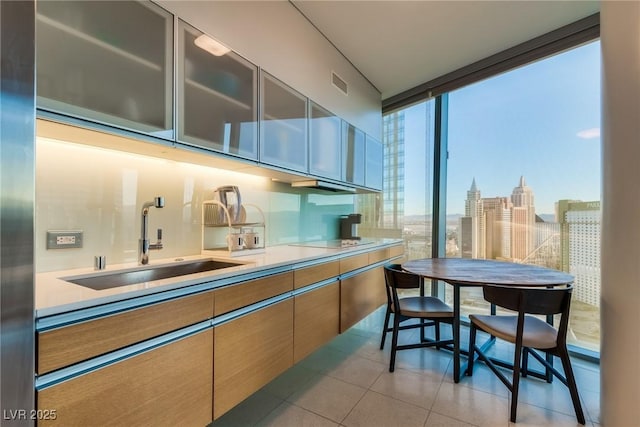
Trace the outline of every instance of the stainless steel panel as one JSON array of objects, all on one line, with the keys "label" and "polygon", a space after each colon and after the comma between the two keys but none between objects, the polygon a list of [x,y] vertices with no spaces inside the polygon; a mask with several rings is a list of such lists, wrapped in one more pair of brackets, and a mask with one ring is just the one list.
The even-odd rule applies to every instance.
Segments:
[{"label": "stainless steel panel", "polygon": [[1,380],[0,397],[1,414],[0,419],[1,426],[34,425],[34,374],[35,370],[34,315],[34,202],[35,195],[34,152],[35,128],[34,79],[35,1],[0,1],[0,217],[0,376]]}]

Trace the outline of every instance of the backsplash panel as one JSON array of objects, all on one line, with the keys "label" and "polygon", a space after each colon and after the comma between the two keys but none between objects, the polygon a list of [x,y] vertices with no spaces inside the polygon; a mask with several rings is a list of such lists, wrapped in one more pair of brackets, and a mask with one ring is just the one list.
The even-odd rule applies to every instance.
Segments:
[{"label": "backsplash panel", "polygon": [[[313,240],[332,239],[338,236],[338,216],[353,212],[355,196],[349,195],[316,193],[312,190],[291,188],[289,184],[274,182],[267,178],[215,168],[38,137],[36,144],[36,272],[52,271],[93,266],[94,255],[107,256],[107,264],[136,262],[138,254],[138,242],[141,232],[141,208],[143,203],[159,195],[165,197],[165,208],[151,208],[149,215],[149,239],[155,241],[157,227],[163,229],[163,250],[150,252],[150,258],[168,258],[200,254],[202,241],[201,224],[202,201],[213,198],[213,189],[223,185],[237,185],[241,192],[243,202],[258,205],[265,213],[267,246]],[[46,232],[51,230],[83,230],[83,247],[75,249],[46,249]]]}]

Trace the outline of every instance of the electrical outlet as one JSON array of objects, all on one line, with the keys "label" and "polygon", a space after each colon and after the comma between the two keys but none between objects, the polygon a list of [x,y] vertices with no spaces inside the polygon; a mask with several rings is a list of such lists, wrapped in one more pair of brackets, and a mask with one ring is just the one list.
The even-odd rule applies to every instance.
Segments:
[{"label": "electrical outlet", "polygon": [[47,231],[47,249],[59,249],[78,248],[82,248],[83,244],[83,230],[66,230],[64,231]]}]

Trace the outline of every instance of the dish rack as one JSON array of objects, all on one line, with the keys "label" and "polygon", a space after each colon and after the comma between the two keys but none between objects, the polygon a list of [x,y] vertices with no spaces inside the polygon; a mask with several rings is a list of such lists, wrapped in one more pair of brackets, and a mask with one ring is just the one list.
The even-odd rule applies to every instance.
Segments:
[{"label": "dish rack", "polygon": [[[264,213],[259,207],[253,204],[243,204],[240,208],[240,222],[232,222],[230,213],[228,208],[220,202],[216,200],[205,200],[202,204],[202,251],[209,251],[224,252],[224,254],[233,257],[265,252],[265,246],[266,230]],[[253,248],[232,249],[231,241],[227,240],[227,236],[233,233],[241,233],[248,228],[252,228],[254,233],[259,236],[259,244]],[[221,209],[224,214],[224,220],[220,221],[219,213]],[[259,219],[256,221],[247,221],[247,218]],[[249,207],[249,213],[246,212]]]}]

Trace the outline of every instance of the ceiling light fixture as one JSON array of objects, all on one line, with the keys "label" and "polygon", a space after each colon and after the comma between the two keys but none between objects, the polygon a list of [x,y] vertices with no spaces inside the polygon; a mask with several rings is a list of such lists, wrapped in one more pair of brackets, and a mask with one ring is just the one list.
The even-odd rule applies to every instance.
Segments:
[{"label": "ceiling light fixture", "polygon": [[208,52],[215,56],[222,56],[228,53],[231,49],[225,46],[219,42],[213,39],[205,34],[203,34],[198,37],[194,40],[195,45]]}]

